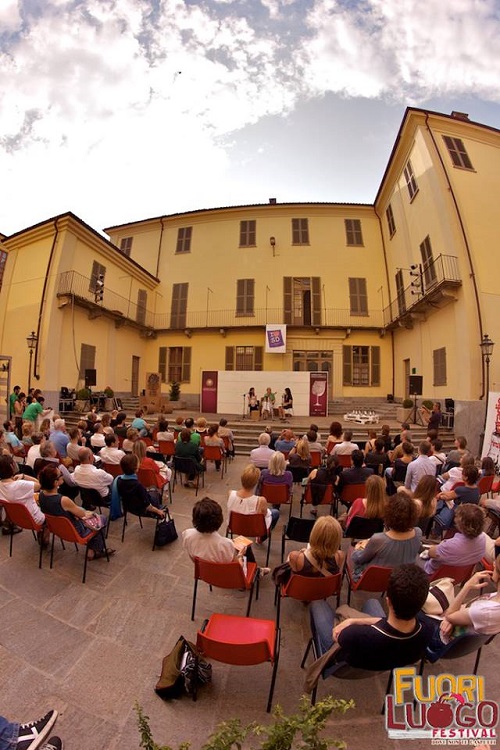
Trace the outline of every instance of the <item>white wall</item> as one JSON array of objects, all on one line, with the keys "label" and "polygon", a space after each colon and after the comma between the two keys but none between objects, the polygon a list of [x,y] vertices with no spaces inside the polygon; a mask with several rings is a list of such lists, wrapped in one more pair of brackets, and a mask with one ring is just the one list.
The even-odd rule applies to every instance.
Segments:
[{"label": "white wall", "polygon": [[246,396],[251,386],[255,387],[256,398],[260,399],[268,386],[276,395],[276,405],[281,405],[281,396],[285,387],[289,387],[293,395],[294,411],[294,416],[309,416],[310,372],[298,372],[268,371],[264,372],[246,371],[218,371],[218,400],[217,407],[218,413],[243,413],[243,394],[245,394],[245,407],[246,405]]}]

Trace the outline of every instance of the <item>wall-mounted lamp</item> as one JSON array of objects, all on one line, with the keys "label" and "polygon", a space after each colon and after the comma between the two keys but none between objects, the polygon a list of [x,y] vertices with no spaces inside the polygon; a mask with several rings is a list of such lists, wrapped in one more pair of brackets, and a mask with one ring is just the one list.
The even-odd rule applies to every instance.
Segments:
[{"label": "wall-mounted lamp", "polygon": [[346,338],[349,338],[351,334],[351,328],[347,328],[346,331]]},{"label": "wall-mounted lamp", "polygon": [[274,236],[271,236],[269,241],[273,251],[273,257],[275,257],[275,250],[276,240]]},{"label": "wall-mounted lamp", "polygon": [[320,328],[316,327],[314,330],[315,334],[318,335],[320,334]]},{"label": "wall-mounted lamp", "polygon": [[184,332],[187,338],[191,338],[192,336],[192,330],[188,328],[186,328]]},{"label": "wall-mounted lamp", "polygon": [[379,334],[380,338],[384,338],[386,334],[386,330],[383,328],[381,328],[379,332]]},{"label": "wall-mounted lamp", "polygon": [[224,328],[220,328],[220,332],[221,336],[225,338],[227,334],[227,330]]}]

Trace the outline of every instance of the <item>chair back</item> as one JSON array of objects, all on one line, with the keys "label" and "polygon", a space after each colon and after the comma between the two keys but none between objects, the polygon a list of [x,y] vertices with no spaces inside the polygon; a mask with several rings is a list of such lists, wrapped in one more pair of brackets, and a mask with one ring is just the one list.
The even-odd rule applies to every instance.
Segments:
[{"label": "chair back", "polygon": [[[331,484],[320,485],[316,484],[316,487],[323,492],[322,499],[319,505],[331,505],[333,502],[333,485]],[[306,485],[301,504],[312,504],[312,486],[310,482]]]},{"label": "chair back", "polygon": [[322,455],[321,451],[317,451],[314,450],[310,451],[311,460],[310,465],[311,469],[320,467],[322,463]]},{"label": "chair back", "polygon": [[242,514],[231,510],[228,523],[228,529],[232,534],[241,535],[249,537],[261,537],[266,536],[268,532],[265,521],[265,517],[262,513]]},{"label": "chair back", "polygon": [[367,518],[359,516],[354,516],[347,527],[344,536],[355,539],[368,539],[375,533],[383,532],[384,522],[382,518]]},{"label": "chair back", "polygon": [[177,473],[186,474],[195,473],[197,470],[197,464],[194,458],[190,457],[183,457],[174,455],[172,460],[174,469]]},{"label": "chair back", "polygon": [[160,440],[158,449],[160,453],[164,456],[173,456],[175,453],[175,442],[173,441]]},{"label": "chair back", "polygon": [[227,563],[213,562],[194,557],[194,577],[214,586],[221,588],[236,589],[247,588],[245,577],[242,566],[238,561],[234,561]]},{"label": "chair back", "polygon": [[477,564],[473,564],[471,565],[460,566],[444,565],[440,566],[429,578],[430,582],[445,577],[453,578],[455,586],[466,582],[472,575]]},{"label": "chair back", "polygon": [[222,438],[226,452],[230,451],[231,443],[229,436],[222,436]]},{"label": "chair back", "polygon": [[469,654],[477,651],[495,637],[495,635],[464,634],[452,640],[451,644],[447,649],[440,657],[440,659],[453,659],[460,658]]},{"label": "chair back", "polygon": [[487,475],[489,476],[484,476],[479,479],[478,483],[478,487],[481,495],[485,494],[491,491],[494,479],[495,479],[494,475]]},{"label": "chair back", "polygon": [[203,456],[204,460],[222,461],[224,455],[222,450],[219,446],[205,445],[204,447]]},{"label": "chair back", "polygon": [[145,436],[140,438],[146,445],[150,447],[153,446],[153,440],[149,437]]},{"label": "chair back", "polygon": [[293,483],[301,483],[303,479],[307,478],[310,472],[309,468],[301,466],[294,466],[288,465],[287,468],[292,474],[293,479]]},{"label": "chair back", "polygon": [[363,572],[357,583],[353,584],[353,588],[365,591],[374,592],[382,592],[386,590],[390,576],[392,572],[392,568],[374,565],[369,565]]},{"label": "chair back", "polygon": [[360,497],[365,497],[366,491],[365,483],[361,483],[357,484],[348,484],[343,486],[339,496],[340,501],[349,506],[355,500]]},{"label": "chair back", "polygon": [[110,474],[114,477],[120,476],[123,473],[120,464],[116,464],[108,463],[103,462],[102,467],[106,472]]},{"label": "chair back", "polygon": [[157,476],[155,472],[151,469],[145,468],[139,468],[137,471],[137,477],[139,482],[146,488],[153,487],[157,487]]},{"label": "chair back", "polygon": [[50,532],[51,533],[67,542],[85,544],[98,532],[95,531],[90,533],[84,537],[80,536],[72,522],[64,516],[54,516],[49,514],[45,514],[46,524]]},{"label": "chair back", "polygon": [[290,491],[288,485],[284,483],[282,484],[271,484],[263,482],[261,489],[261,494],[269,504],[290,504],[291,499],[290,496]]},{"label": "chair back", "polygon": [[295,599],[300,601],[307,602],[324,599],[340,593],[342,582],[342,573],[329,576],[305,576],[295,573],[293,573],[286,585],[281,587],[281,595]]},{"label": "chair back", "polygon": [[4,508],[8,521],[15,525],[27,530],[38,531],[42,528],[43,524],[38,524],[33,517],[26,506],[22,503],[16,502],[7,502],[0,500],[0,507]]},{"label": "chair back", "polygon": [[350,454],[337,454],[338,459],[339,461],[339,465],[344,468],[351,468],[352,466],[352,459]]},{"label": "chair back", "polygon": [[288,540],[304,543],[308,543],[311,532],[315,522],[315,519],[305,519],[291,516],[284,528],[283,533]]},{"label": "chair back", "polygon": [[[249,617],[243,619],[235,616],[213,614],[210,619],[212,637],[208,636],[200,629],[197,634],[197,647],[205,656],[227,664],[236,665],[254,665],[274,660],[274,650],[275,623],[271,621],[255,620]],[[266,623],[268,627],[263,630],[262,623]]]}]

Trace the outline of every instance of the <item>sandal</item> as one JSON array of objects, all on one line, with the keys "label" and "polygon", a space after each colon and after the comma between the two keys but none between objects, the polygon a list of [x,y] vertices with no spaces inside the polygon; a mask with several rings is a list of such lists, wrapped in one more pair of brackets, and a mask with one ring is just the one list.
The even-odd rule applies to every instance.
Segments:
[{"label": "sandal", "polygon": [[109,557],[115,554],[116,550],[114,549],[109,548],[105,551],[94,551],[94,553],[92,557],[89,556],[88,559],[90,561],[103,558],[106,557],[106,552],[108,556]]}]

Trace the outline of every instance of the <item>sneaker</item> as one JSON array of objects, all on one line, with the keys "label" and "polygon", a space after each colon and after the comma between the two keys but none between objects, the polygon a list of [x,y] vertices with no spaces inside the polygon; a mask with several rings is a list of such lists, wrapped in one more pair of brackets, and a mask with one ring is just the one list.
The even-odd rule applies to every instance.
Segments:
[{"label": "sneaker", "polygon": [[60,737],[52,736],[46,743],[41,746],[40,750],[62,750],[63,746],[63,743]]},{"label": "sneaker", "polygon": [[40,747],[42,743],[49,733],[55,723],[58,714],[56,710],[51,710],[46,715],[39,719],[31,722],[25,723],[20,725],[16,750],[33,750]]}]

